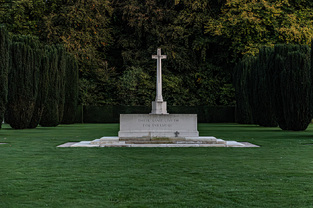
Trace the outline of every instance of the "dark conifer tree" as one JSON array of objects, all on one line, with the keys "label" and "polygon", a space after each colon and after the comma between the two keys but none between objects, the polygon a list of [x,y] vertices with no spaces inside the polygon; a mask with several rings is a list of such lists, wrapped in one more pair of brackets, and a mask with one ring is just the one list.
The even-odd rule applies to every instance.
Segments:
[{"label": "dark conifer tree", "polygon": [[4,116],[5,108],[7,101],[8,85],[8,81],[9,61],[9,42],[10,44],[8,32],[5,27],[1,26],[0,27],[0,129],[1,127]]},{"label": "dark conifer tree", "polygon": [[58,91],[59,89],[58,96],[58,100],[59,98],[58,104],[59,122],[60,124],[63,118],[64,109],[65,97],[65,84],[66,80],[65,77],[65,73],[67,66],[67,57],[68,53],[66,51],[63,46],[59,45],[57,46],[58,60],[58,67],[57,80],[56,84],[58,85]]},{"label": "dark conifer tree", "polygon": [[[14,40],[12,44],[11,49],[10,58],[11,56],[11,69],[9,74],[8,97],[6,116],[5,120],[7,120],[11,127],[17,129],[22,129],[27,128],[32,117],[37,97],[38,92],[39,70],[37,62],[39,60],[35,58],[34,50],[30,46],[23,41]],[[22,39],[31,39],[33,38],[27,37],[22,37]],[[32,42],[36,45],[35,41]]]},{"label": "dark conifer tree", "polygon": [[235,67],[235,72],[234,81],[236,100],[236,120],[238,123],[245,124],[249,124],[253,123],[252,111],[251,108],[250,100],[251,80],[251,74],[255,66],[256,58],[252,56],[246,56],[248,57],[244,57],[242,61]]},{"label": "dark conifer tree", "polygon": [[77,62],[74,57],[75,56],[69,55],[67,57],[67,67],[65,73],[65,81],[66,79],[65,86],[65,97],[64,110],[62,123],[66,124],[70,124],[74,123],[76,113],[78,98],[78,66]]},{"label": "dark conifer tree", "polygon": [[36,128],[40,122],[40,121],[44,107],[46,103],[48,92],[49,86],[50,88],[49,81],[50,72],[49,70],[50,68],[49,63],[49,59],[44,49],[42,50],[37,50],[36,55],[39,60],[40,58],[39,67],[40,67],[39,72],[39,90],[33,114],[30,122],[28,126],[28,128]]},{"label": "dark conifer tree", "polygon": [[274,84],[275,110],[278,124],[281,129],[286,130],[294,130],[296,131],[305,130],[309,124],[312,118],[312,70],[310,66],[310,50],[308,46],[300,45],[279,45],[275,47],[274,72],[274,78],[273,82]]},{"label": "dark conifer tree", "polygon": [[252,109],[253,119],[255,123],[261,126],[270,127],[276,127],[277,125],[274,108],[273,98],[274,100],[273,93],[272,78],[274,50],[272,47],[262,47],[257,57],[256,67],[252,74],[252,87],[250,88],[251,92],[251,103]]},{"label": "dark conifer tree", "polygon": [[49,60],[49,74],[48,87],[48,91],[46,103],[43,110],[42,116],[40,121],[40,125],[46,127],[53,127],[58,125],[59,123],[59,86],[58,82],[59,77],[58,72],[59,72],[58,67],[59,62],[58,51],[56,47],[50,46],[52,47],[46,47],[46,53]]}]

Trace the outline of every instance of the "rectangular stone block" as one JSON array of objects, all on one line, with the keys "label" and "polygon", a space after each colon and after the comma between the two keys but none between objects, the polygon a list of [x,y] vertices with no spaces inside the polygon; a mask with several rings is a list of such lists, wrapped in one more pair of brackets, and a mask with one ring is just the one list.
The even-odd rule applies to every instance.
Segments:
[{"label": "rectangular stone block", "polygon": [[199,133],[197,129],[197,114],[120,114],[120,130],[118,134],[119,138],[136,138],[145,137],[149,138],[158,137],[179,138],[192,137],[198,137]]}]

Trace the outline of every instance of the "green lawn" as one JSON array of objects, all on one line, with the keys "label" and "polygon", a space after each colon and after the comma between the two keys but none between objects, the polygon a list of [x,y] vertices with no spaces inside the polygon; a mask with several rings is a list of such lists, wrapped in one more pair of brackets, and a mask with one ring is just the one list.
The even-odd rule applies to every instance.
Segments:
[{"label": "green lawn", "polygon": [[305,132],[295,132],[283,131],[278,128],[264,128],[251,125],[225,124],[199,124],[200,136],[213,136],[227,140],[247,141],[262,146],[258,148],[59,148],[55,146],[72,141],[91,140],[105,136],[117,136],[118,124],[76,124],[68,126],[64,125],[54,128],[39,128],[31,130],[13,130],[5,124],[0,132],[0,143],[8,143],[0,145],[0,208],[13,207],[75,207],[135,207],[250,207],[313,207],[313,144],[313,128],[312,124]]}]

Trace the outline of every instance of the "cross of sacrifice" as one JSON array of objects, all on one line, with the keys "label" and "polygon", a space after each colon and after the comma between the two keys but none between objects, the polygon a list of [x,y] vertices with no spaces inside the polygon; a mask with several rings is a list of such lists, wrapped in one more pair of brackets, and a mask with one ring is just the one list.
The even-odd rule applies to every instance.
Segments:
[{"label": "cross of sacrifice", "polygon": [[161,55],[161,50],[159,47],[157,50],[157,55],[152,55],[152,59],[157,59],[157,73],[156,90],[156,102],[163,102],[162,91],[162,70],[161,61],[162,59],[166,59],[168,57],[165,55]]}]

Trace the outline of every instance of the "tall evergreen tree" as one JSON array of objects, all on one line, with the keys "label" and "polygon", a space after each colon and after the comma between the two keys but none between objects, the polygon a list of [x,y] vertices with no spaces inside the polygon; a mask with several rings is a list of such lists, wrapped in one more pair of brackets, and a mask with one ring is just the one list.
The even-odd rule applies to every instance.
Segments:
[{"label": "tall evergreen tree", "polygon": [[238,123],[245,124],[249,124],[253,123],[253,119],[251,106],[251,102],[250,91],[252,86],[251,85],[251,74],[253,69],[255,68],[256,58],[252,56],[247,56],[243,58],[243,59],[235,68],[234,82],[236,99],[236,120]]},{"label": "tall evergreen tree", "polygon": [[[37,97],[38,91],[39,69],[37,66],[36,61],[38,61],[35,57],[34,50],[28,45],[22,41],[13,41],[11,48],[11,70],[9,74],[8,101],[6,115],[6,119],[12,128],[21,129],[27,128],[32,117]],[[30,39],[32,38],[26,37],[21,37],[23,38]]]},{"label": "tall evergreen tree", "polygon": [[49,59],[49,82],[47,99],[44,108],[40,122],[40,125],[46,127],[53,127],[58,125],[60,120],[59,117],[59,85],[58,81],[59,77],[58,63],[59,63],[58,51],[56,47],[51,46],[46,48],[46,52]]},{"label": "tall evergreen tree", "polygon": [[59,123],[62,121],[63,117],[64,108],[65,98],[65,81],[66,83],[65,77],[66,79],[65,74],[67,66],[67,53],[63,46],[58,45],[57,48],[58,59],[58,63],[57,70],[58,70],[57,75],[57,80],[56,84],[58,89],[58,107],[59,119]]},{"label": "tall evergreen tree", "polygon": [[0,27],[0,129],[1,127],[4,115],[6,103],[7,103],[8,85],[8,81],[9,61],[9,36],[7,31],[5,27],[1,26]]},{"label": "tall evergreen tree", "polygon": [[49,69],[50,69],[49,64],[49,59],[44,49],[42,50],[37,50],[36,55],[37,58],[40,59],[39,77],[39,81],[38,86],[39,90],[35,105],[34,111],[30,122],[28,126],[28,128],[36,128],[40,122],[40,121],[44,107],[46,103],[48,92],[49,86],[50,88],[49,81],[50,72]]},{"label": "tall evergreen tree", "polygon": [[310,51],[308,46],[304,45],[279,45],[275,47],[274,72],[274,78],[273,82],[274,84],[275,110],[278,124],[281,129],[286,130],[293,130],[297,131],[306,129],[312,118],[312,70],[310,66]]},{"label": "tall evergreen tree", "polygon": [[70,124],[74,123],[75,119],[78,100],[78,65],[76,60],[74,56],[73,56],[69,54],[67,56],[67,62],[66,60],[67,65],[65,73],[65,97],[64,110],[62,123],[66,124]]},{"label": "tall evergreen tree", "polygon": [[257,57],[256,67],[252,75],[252,88],[250,89],[251,93],[251,103],[252,109],[253,119],[255,123],[261,126],[269,127],[273,127],[277,126],[274,108],[272,78],[273,64],[274,50],[272,47],[262,47]]}]

